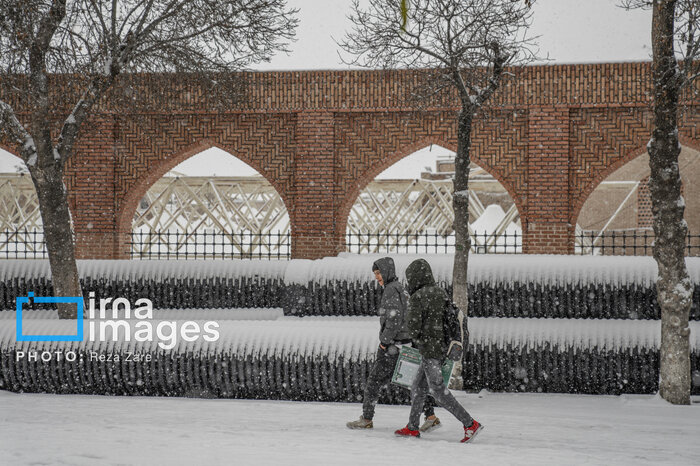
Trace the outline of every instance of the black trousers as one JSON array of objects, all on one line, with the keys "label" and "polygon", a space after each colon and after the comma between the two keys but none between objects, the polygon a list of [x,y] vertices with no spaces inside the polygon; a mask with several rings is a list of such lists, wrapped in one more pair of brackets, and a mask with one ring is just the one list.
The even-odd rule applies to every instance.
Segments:
[{"label": "black trousers", "polygon": [[412,405],[408,425],[409,429],[416,430],[419,428],[420,410],[428,398],[428,393],[435,397],[440,406],[444,408],[459,420],[465,427],[469,427],[474,420],[464,408],[454,397],[445,385],[441,369],[443,361],[432,359],[423,358],[412,387]]},{"label": "black trousers", "polygon": [[[384,350],[378,348],[376,359],[368,377],[364,393],[363,402],[363,417],[369,420],[373,419],[376,405],[378,401],[381,388],[386,386],[390,383],[399,355],[398,347],[391,346]],[[427,418],[434,414],[434,410],[435,402],[432,396],[427,396],[424,403],[423,410]]]}]

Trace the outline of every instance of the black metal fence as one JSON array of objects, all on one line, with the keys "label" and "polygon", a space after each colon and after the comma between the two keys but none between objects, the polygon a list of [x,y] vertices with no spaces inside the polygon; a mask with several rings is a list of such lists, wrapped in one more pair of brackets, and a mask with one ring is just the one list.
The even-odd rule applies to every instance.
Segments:
[{"label": "black metal fence", "polygon": [[[623,255],[634,256],[651,255],[655,236],[652,230],[613,230],[604,232],[592,231],[582,231],[576,235],[575,252],[582,255]],[[686,240],[686,256],[700,256],[700,235],[688,234]]]},{"label": "black metal fence", "polygon": [[[455,234],[443,235],[436,232],[422,232],[413,234],[387,233],[351,233],[346,235],[346,244],[348,252],[359,253],[417,253],[428,254],[455,253]],[[499,236],[495,236],[486,232],[476,233],[472,236],[471,253],[484,253],[511,254],[522,252],[522,234],[518,232],[504,233]]]},{"label": "black metal fence", "polygon": [[[289,232],[273,232],[263,233],[241,232],[236,233],[197,231],[187,232],[138,232],[131,232],[130,250],[132,259],[289,259],[291,255],[291,236]],[[346,234],[347,251],[355,253],[407,253],[428,254],[455,253],[455,234],[445,236],[435,232],[423,232],[414,234],[387,233]],[[575,235],[575,253],[581,255],[625,255],[636,256],[652,254],[654,235],[652,230],[613,230],[605,232],[583,231]],[[0,259],[46,259],[48,255],[42,230],[32,229],[28,230],[10,230],[0,231]],[[483,231],[472,236],[471,253],[522,254],[523,235],[519,232],[505,233],[497,237]],[[686,256],[700,256],[700,234],[688,234],[686,241]]]},{"label": "black metal fence", "polygon": [[289,232],[273,232],[263,233],[241,232],[236,233],[196,231],[172,232],[131,232],[131,259],[288,259],[291,255],[291,236]]},{"label": "black metal fence", "polygon": [[23,230],[8,230],[0,231],[0,258],[9,259],[44,259],[49,257],[45,245],[43,230],[32,229],[27,229]]}]

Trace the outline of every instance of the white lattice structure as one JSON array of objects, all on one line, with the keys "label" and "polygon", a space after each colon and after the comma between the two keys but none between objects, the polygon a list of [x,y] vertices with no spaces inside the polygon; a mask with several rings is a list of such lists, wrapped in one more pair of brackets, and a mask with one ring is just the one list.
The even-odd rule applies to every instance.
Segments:
[{"label": "white lattice structure", "polygon": [[31,179],[28,174],[0,174],[0,230],[29,230],[42,228],[42,222],[40,214],[38,199]]},{"label": "white lattice structure", "polygon": [[[375,252],[398,249],[410,250],[411,243],[419,240],[419,235],[433,234],[437,246],[446,245],[453,232],[454,213],[452,203],[453,184],[451,180],[374,180],[361,192],[350,213],[347,231],[350,236],[360,239],[364,237],[373,239],[358,247],[356,252]],[[487,231],[473,231],[471,227],[484,214],[485,208],[473,189],[469,192],[470,224],[473,246],[483,252],[493,252],[497,246],[504,246],[506,229],[511,228],[520,216],[514,203],[498,223]],[[518,249],[513,241],[513,253]]]},{"label": "white lattice structure", "polygon": [[[257,254],[277,253],[282,244],[282,239],[287,237],[289,232],[289,218],[283,201],[272,185],[262,177],[182,177],[166,176],[157,181],[149,190],[139,204],[132,225],[135,240],[132,250],[136,256],[150,256],[155,249],[166,254],[196,252],[204,256],[224,254],[231,256],[251,257]],[[210,245],[202,246],[202,233],[212,234]]]},{"label": "white lattice structure", "polygon": [[626,191],[623,199],[617,204],[611,202],[611,207],[615,207],[614,212],[609,216],[601,229],[596,231],[596,234],[590,237],[586,237],[580,225],[577,222],[575,233],[576,237],[575,252],[582,254],[589,254],[600,255],[602,251],[600,247],[601,240],[608,231],[610,226],[620,214],[624,208],[630,205],[632,202],[637,200],[632,197],[636,196],[640,186],[640,181],[605,181],[601,182],[598,188],[612,186],[621,187]]},{"label": "white lattice structure", "polygon": [[43,244],[43,231],[38,199],[29,174],[0,174],[0,257],[45,257],[45,248]]},{"label": "white lattice structure", "polygon": [[[262,177],[187,177],[165,176],[155,183],[140,202],[132,224],[135,239],[133,251],[136,256],[147,256],[156,250],[171,254],[176,252],[215,256],[226,252],[227,256],[253,257],[257,254],[289,254],[289,218],[283,201],[272,185]],[[374,180],[362,191],[352,208],[348,219],[347,230],[351,244],[358,239],[363,243],[352,252],[401,251],[400,244],[410,253],[411,237],[426,233],[432,235],[438,243],[448,245],[453,236],[452,180],[414,180]],[[0,174],[0,257],[43,257],[45,252],[38,200],[29,174]],[[514,253],[521,241],[508,236],[519,217],[516,207],[512,203],[503,216],[486,231],[470,228],[474,247],[481,252],[491,252],[506,245]],[[486,210],[476,192],[504,189],[485,185],[496,182],[485,173],[475,171],[475,177],[470,182],[470,227],[478,224]],[[639,182],[602,182],[607,183],[628,183],[629,191],[606,223],[599,236],[605,231],[636,191]],[[599,238],[584,238],[577,224],[576,251],[590,253],[591,248],[595,249]],[[205,246],[201,244],[202,232],[218,239]]]}]

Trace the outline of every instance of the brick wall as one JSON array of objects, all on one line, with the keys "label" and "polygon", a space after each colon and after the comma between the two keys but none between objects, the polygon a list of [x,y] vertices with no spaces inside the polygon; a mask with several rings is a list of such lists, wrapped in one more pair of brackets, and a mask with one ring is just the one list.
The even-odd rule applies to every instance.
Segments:
[{"label": "brick wall", "polygon": [[337,231],[334,213],[335,204],[334,187],[334,115],[328,112],[302,112],[298,114],[296,132],[296,152],[294,159],[293,205],[289,208],[292,238],[292,257],[314,259],[336,254],[344,249],[344,239],[345,231]]},{"label": "brick wall", "polygon": [[568,107],[558,106],[556,107],[531,107],[528,114],[527,185],[527,205],[523,223],[523,252],[536,254],[559,253],[569,253],[573,246],[572,230],[569,225],[569,111]]},{"label": "brick wall", "polygon": [[[237,106],[221,111],[189,76],[139,76],[133,85],[145,104],[136,113],[128,114],[105,103],[83,129],[78,150],[66,171],[80,258],[128,258],[128,237],[136,205],[154,181],[183,160],[209,147],[220,147],[257,169],[280,193],[290,214],[293,256],[312,258],[334,255],[343,250],[347,215],[360,190],[384,169],[409,154],[432,143],[455,150],[456,142],[454,96],[441,94],[417,109],[410,98],[411,89],[421,82],[422,74],[408,71],[317,71],[248,73],[242,75],[248,82],[245,96]],[[647,90],[649,63],[608,64],[535,66],[513,71],[515,76],[505,82],[473,129],[473,161],[500,181],[516,203],[523,223],[525,253],[572,253],[573,234],[579,210],[596,185],[615,169],[643,152],[652,127]],[[690,101],[679,131],[682,143],[700,150],[700,101]],[[9,101],[22,112],[22,101]]]}]

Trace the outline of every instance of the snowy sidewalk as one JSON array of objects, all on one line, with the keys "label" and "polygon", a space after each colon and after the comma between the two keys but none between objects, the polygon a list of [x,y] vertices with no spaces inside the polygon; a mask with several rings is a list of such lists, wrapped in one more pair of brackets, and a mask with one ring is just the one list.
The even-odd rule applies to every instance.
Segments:
[{"label": "snowy sidewalk", "polygon": [[650,396],[591,396],[536,394],[457,394],[458,400],[487,427],[471,445],[460,444],[461,428],[443,409],[437,409],[445,427],[418,439],[398,439],[392,431],[407,424],[408,407],[379,405],[372,431],[351,431],[345,428],[345,422],[360,416],[360,404],[283,402],[273,401],[21,394],[0,391],[0,456],[2,464],[15,465],[42,464],[99,465],[106,464],[237,465],[274,464],[297,465],[421,464],[441,466],[462,465],[700,465],[700,398],[691,407],[676,407]]}]

